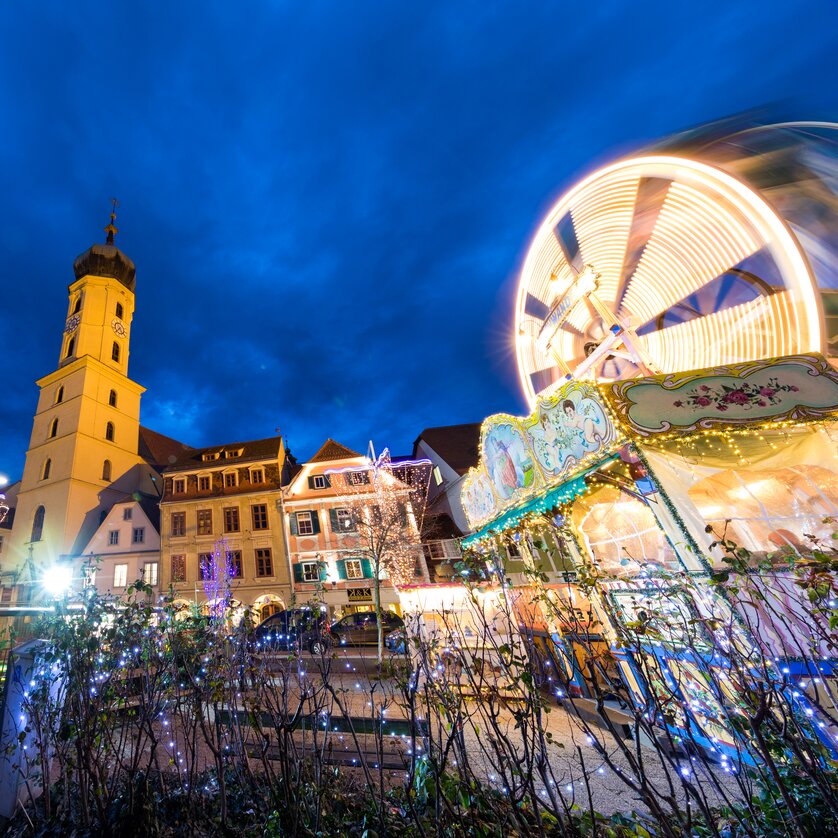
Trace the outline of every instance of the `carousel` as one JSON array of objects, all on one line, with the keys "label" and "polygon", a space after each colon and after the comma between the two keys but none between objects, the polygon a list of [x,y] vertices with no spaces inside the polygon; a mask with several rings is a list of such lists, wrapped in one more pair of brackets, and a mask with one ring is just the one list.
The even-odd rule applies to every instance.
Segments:
[{"label": "carousel", "polygon": [[[616,650],[620,625],[635,624],[652,596],[673,612],[673,626],[685,607],[667,587],[678,574],[702,580],[725,566],[720,539],[763,566],[775,555],[805,556],[834,541],[838,515],[838,124],[785,123],[694,132],[595,171],[558,200],[535,234],[521,272],[515,315],[515,342],[521,386],[531,412],[527,416],[494,415],[482,424],[480,461],[464,483],[462,500],[472,531],[463,543],[495,569],[540,665],[561,666],[571,675],[571,689],[583,697],[591,684],[581,675],[582,655],[602,653],[601,680],[620,678],[640,693],[647,688],[635,659]],[[811,614],[801,589],[778,569],[768,584],[786,614],[781,627],[759,632],[755,642],[779,664],[810,675],[801,647],[812,651]],[[667,670],[699,684],[689,654],[678,655],[677,643],[667,645]],[[815,649],[819,675],[831,676],[833,664],[825,649]],[[595,598],[578,580],[593,574],[604,580]],[[564,606],[552,612],[539,604],[552,599]],[[721,742],[704,718],[708,741]]]}]

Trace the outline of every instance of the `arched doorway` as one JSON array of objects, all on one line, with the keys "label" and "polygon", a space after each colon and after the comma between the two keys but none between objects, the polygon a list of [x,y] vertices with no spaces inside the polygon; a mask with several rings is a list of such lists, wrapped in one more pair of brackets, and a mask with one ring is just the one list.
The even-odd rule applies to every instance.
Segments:
[{"label": "arched doorway", "polygon": [[285,605],[282,599],[276,594],[265,594],[258,597],[254,602],[252,607],[253,613],[257,623],[261,623],[272,615],[280,611],[285,610]]}]

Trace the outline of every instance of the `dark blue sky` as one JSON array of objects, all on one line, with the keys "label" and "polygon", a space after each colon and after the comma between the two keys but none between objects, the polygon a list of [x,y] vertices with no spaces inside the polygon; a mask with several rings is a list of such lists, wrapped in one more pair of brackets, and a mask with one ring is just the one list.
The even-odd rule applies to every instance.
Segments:
[{"label": "dark blue sky", "polygon": [[337,2],[6,3],[0,13],[0,250],[3,267],[0,314],[4,367],[0,469],[15,478],[21,470],[36,402],[34,380],[56,367],[74,256],[103,237],[111,195],[120,198],[118,243],[137,265],[137,301],[129,373],[145,387],[142,423],[194,445],[270,436],[279,425],[298,457],[308,457],[328,435],[363,450],[369,438],[404,453],[422,427],[479,420],[494,411],[522,411],[510,341],[515,276],[538,219],[560,192],[595,165],[673,131],[768,102],[791,100],[796,117],[838,119],[836,9],[834,2],[805,2],[645,3]]}]

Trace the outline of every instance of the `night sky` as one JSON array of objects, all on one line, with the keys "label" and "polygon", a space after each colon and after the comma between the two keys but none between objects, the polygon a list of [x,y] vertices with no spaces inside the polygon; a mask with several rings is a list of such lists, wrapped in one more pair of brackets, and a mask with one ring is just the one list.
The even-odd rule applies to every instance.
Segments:
[{"label": "night sky", "polygon": [[137,310],[133,325],[129,376],[149,389],[142,402],[142,424],[196,446],[271,436],[279,426],[298,458],[307,458],[329,436],[363,451],[369,439],[405,454],[423,427],[475,421],[497,411],[523,412],[511,346],[514,283],[532,231],[558,194],[597,165],[679,129],[772,102],[799,118],[838,119],[836,5],[832,2],[637,3],[331,2],[5,3],[0,14],[0,244],[3,290],[0,313],[4,368],[0,472],[19,477],[38,396],[33,381],[56,368],[74,258],[95,241],[103,241],[112,195],[120,200],[117,243],[137,265]]}]

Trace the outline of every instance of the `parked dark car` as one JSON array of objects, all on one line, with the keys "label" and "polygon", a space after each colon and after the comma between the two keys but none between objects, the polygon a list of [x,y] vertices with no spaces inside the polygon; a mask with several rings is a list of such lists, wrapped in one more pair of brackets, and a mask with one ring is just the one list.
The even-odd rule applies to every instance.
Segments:
[{"label": "parked dark car", "polygon": [[[378,629],[377,616],[374,611],[350,613],[331,625],[330,631],[332,644],[345,646],[349,645],[378,644]],[[382,614],[383,632],[385,636],[396,629],[404,627],[403,620],[392,612],[385,610]]]},{"label": "parked dark car", "polygon": [[322,654],[330,647],[329,626],[325,612],[310,608],[299,608],[282,611],[274,614],[264,620],[254,631],[252,641],[255,651],[288,651],[307,650],[314,654]]}]

